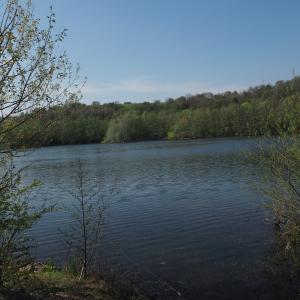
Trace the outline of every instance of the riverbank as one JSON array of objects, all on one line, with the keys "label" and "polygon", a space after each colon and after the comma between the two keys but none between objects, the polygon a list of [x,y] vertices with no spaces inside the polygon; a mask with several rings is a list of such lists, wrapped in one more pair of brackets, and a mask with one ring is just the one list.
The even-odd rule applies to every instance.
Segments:
[{"label": "riverbank", "polygon": [[39,264],[39,263],[35,265],[33,274],[28,278],[22,288],[17,290],[8,290],[0,292],[0,299],[21,300],[41,300],[48,299],[52,300],[69,299],[86,299],[109,300],[122,300],[126,299],[137,300],[148,300],[145,296],[140,295],[138,291],[132,288],[114,285],[114,286],[102,278],[100,274],[98,274],[91,276],[86,279],[79,279],[79,275],[74,273],[67,267],[59,268],[50,263]]}]

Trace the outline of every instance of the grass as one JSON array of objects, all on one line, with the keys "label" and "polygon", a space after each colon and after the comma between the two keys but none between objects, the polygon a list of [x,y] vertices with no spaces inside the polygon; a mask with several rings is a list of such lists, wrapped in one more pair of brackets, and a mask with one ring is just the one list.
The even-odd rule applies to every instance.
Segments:
[{"label": "grass", "polygon": [[82,280],[84,279],[79,280],[79,276],[69,268],[58,268],[49,262],[45,264],[36,264],[36,270],[32,276],[28,280],[26,285],[20,291],[20,289],[13,291],[9,290],[4,293],[0,293],[0,299],[19,300],[40,300],[48,299],[52,300],[69,299],[84,299],[107,300],[119,300],[123,299],[134,300],[146,300],[146,298],[134,295],[126,294],[113,287],[104,280],[97,277],[92,277]]},{"label": "grass", "polygon": [[30,293],[37,299],[91,299],[110,300],[121,299],[117,292],[116,292],[104,281],[99,279],[91,278],[83,280],[79,280],[79,277],[66,268],[57,268],[53,265],[48,263],[38,267],[34,275],[33,285],[31,289],[35,292]]}]

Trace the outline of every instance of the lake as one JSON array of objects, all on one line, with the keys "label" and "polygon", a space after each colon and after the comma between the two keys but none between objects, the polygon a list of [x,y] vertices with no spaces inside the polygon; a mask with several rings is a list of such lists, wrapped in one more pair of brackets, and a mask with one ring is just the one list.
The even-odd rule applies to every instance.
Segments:
[{"label": "lake", "polygon": [[[159,299],[259,299],[267,299],[268,295],[262,268],[264,260],[272,242],[272,226],[267,220],[267,213],[262,204],[263,196],[258,186],[259,168],[245,158],[244,151],[251,150],[255,143],[254,139],[224,138],[186,141],[161,141],[124,144],[100,144],[50,147],[30,151],[17,161],[22,165],[31,165],[26,172],[26,182],[36,178],[44,184],[34,192],[36,197],[33,202],[45,200],[56,203],[61,207],[68,206],[73,199],[67,190],[75,189],[75,175],[78,169],[78,159],[80,159],[89,176],[99,178],[104,196],[114,186],[114,191],[108,202],[103,232],[104,236],[97,253],[98,261],[103,257],[120,268],[136,273],[153,283],[143,287]],[[50,257],[58,263],[66,258],[66,248],[59,231],[67,228],[71,221],[64,207],[44,217],[32,230],[38,246],[34,251],[38,259],[43,260]],[[179,297],[178,292],[183,294]]]}]

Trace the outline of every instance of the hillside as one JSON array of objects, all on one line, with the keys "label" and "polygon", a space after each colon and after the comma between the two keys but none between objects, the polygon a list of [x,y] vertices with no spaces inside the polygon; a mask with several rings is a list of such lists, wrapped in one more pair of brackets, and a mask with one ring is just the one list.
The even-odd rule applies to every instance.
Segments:
[{"label": "hillside", "polygon": [[[10,139],[12,145],[17,141],[26,141],[27,146],[44,145],[59,145],[93,143],[110,142],[127,142],[147,140],[176,139],[188,139],[210,137],[257,136],[267,134],[274,135],[282,131],[292,131],[300,129],[299,107],[300,77],[296,77],[288,81],[279,81],[274,85],[261,85],[242,92],[230,91],[220,94],[207,93],[190,96],[183,96],[176,99],[168,99],[164,102],[159,101],[138,103],[110,103],[102,104],[95,102],[89,105],[74,101],[67,104],[39,112],[37,119],[32,119],[19,129]],[[31,114],[23,114],[20,118],[30,118]],[[9,122],[15,122],[12,118]]]}]

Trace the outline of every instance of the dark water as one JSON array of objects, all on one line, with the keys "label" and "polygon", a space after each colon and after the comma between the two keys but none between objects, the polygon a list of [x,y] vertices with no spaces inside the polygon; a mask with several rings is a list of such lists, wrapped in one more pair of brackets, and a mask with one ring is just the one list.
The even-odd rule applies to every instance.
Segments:
[{"label": "dark water", "polygon": [[[74,178],[80,158],[89,175],[100,178],[104,195],[111,187],[116,181],[116,187],[107,212],[104,239],[98,252],[107,257],[113,262],[153,280],[157,285],[156,289],[163,290],[161,299],[263,299],[267,294],[262,269],[264,259],[272,240],[272,228],[266,220],[266,212],[262,205],[262,196],[257,186],[258,168],[247,160],[241,153],[252,148],[255,141],[248,139],[203,139],[203,140],[171,142],[166,141],[108,145],[88,145],[52,147],[35,150],[19,160],[21,164],[32,164],[26,175],[26,180],[39,179],[44,183],[36,192],[38,198],[68,205],[72,199],[66,190],[74,188]],[[33,231],[39,246],[35,251],[39,260],[51,257],[56,261],[60,261],[65,257],[66,249],[57,230],[67,228],[70,221],[64,210],[59,210],[43,218]],[[179,297],[175,291],[181,291],[183,296]]]}]

